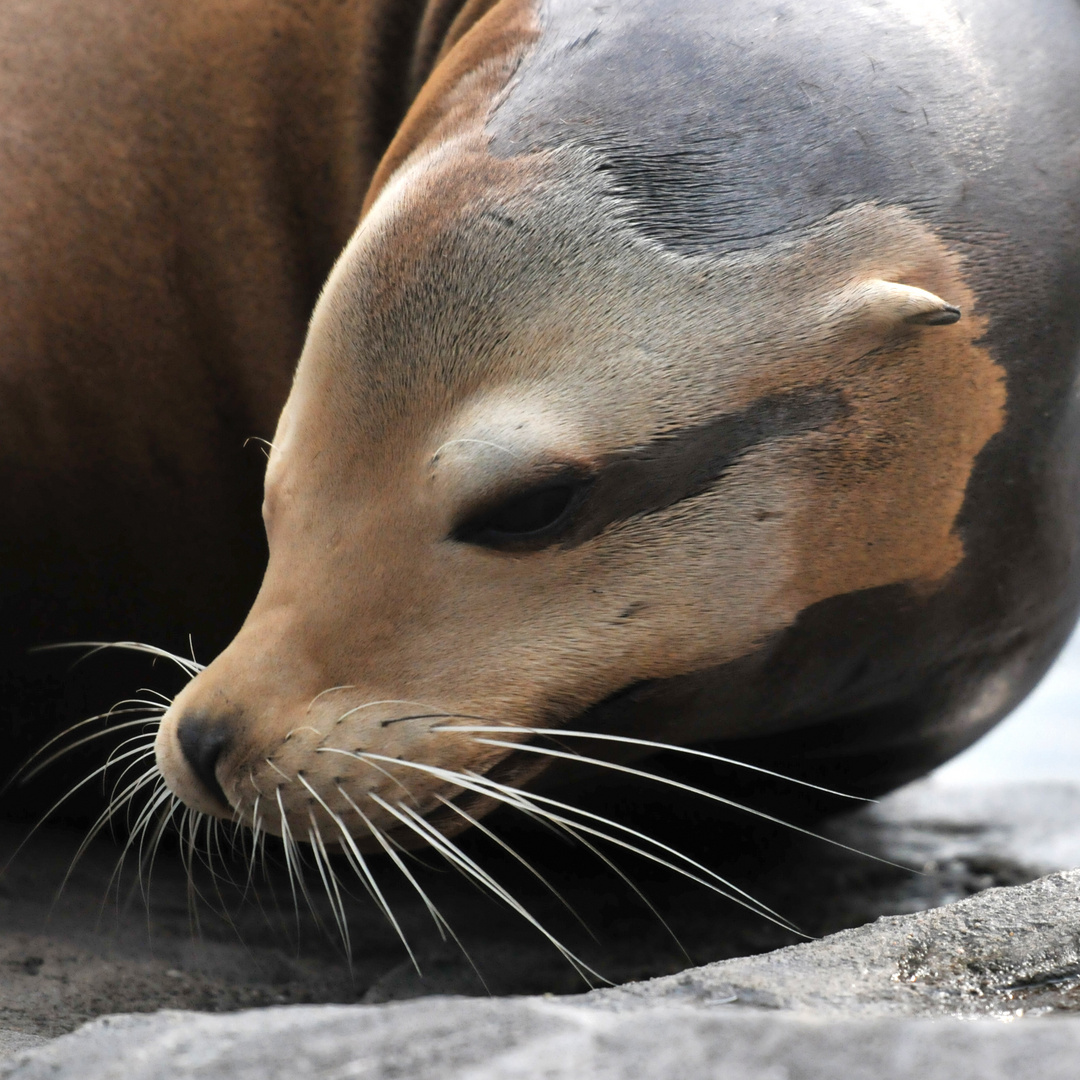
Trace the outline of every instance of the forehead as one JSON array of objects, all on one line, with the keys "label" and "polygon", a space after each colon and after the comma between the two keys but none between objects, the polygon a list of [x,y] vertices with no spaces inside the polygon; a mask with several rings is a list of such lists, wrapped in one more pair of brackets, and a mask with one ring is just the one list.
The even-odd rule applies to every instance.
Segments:
[{"label": "forehead", "polygon": [[[629,4],[594,5],[568,0],[545,0],[542,18],[545,29],[509,93],[489,122],[492,152],[506,158],[572,141],[601,153],[615,182],[633,202],[635,227],[671,249],[690,254],[753,249],[782,233],[803,229],[853,205],[871,200],[950,213],[965,181],[1001,163],[1007,143],[1008,108],[1004,108],[1010,50],[980,48],[978,18],[919,0],[888,0],[854,9],[847,3],[766,4],[756,0],[637,0]],[[987,100],[999,101],[1001,109],[986,109]]]},{"label": "forehead", "polygon": [[868,205],[843,212],[793,238],[781,237],[753,251],[688,256],[672,252],[640,233],[627,218],[627,203],[592,151],[570,146],[504,162],[467,144],[447,147],[408,166],[385,188],[333,273],[315,317],[305,363],[319,369],[335,399],[349,404],[352,422],[379,439],[391,432],[398,442],[415,423],[427,428],[479,398],[522,403],[542,399],[557,411],[588,410],[590,428],[602,439],[638,438],[644,430],[705,422],[721,408],[744,406],[786,378],[793,386],[821,380],[844,352],[866,344],[864,331],[845,325],[844,293],[870,277],[932,284],[955,261],[930,230],[905,211]]}]

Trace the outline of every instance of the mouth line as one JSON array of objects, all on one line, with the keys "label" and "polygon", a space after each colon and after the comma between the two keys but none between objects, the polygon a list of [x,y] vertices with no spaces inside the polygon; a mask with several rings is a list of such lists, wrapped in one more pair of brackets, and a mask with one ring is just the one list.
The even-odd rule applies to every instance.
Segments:
[{"label": "mouth line", "polygon": [[612,717],[608,714],[634,695],[654,685],[657,680],[646,679],[632,682],[579,712],[560,724],[561,728],[571,725],[580,730],[604,730],[595,722],[599,720],[608,720]]}]

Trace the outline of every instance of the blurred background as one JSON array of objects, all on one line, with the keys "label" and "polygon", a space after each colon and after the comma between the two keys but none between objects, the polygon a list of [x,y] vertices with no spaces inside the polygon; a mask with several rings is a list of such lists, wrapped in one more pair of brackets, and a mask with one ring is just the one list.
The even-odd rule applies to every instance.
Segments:
[{"label": "blurred background", "polygon": [[1080,632],[1074,631],[1072,638],[1041,684],[1015,712],[966,752],[942,766],[933,776],[943,781],[964,783],[1021,780],[1080,779]]}]

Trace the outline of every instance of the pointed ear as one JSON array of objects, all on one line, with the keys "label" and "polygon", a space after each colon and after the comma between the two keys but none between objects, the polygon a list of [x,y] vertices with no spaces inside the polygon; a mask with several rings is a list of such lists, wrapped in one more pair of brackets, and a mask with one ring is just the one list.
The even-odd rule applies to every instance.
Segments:
[{"label": "pointed ear", "polygon": [[844,305],[858,320],[888,326],[911,325],[932,326],[948,326],[960,320],[961,310],[928,291],[907,285],[876,279],[860,283],[846,296]]}]

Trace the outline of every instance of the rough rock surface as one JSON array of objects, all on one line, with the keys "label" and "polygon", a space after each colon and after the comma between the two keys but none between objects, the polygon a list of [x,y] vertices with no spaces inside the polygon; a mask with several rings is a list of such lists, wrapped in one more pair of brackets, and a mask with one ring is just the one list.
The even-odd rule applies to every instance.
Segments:
[{"label": "rough rock surface", "polygon": [[0,1029],[0,1058],[6,1057],[21,1051],[43,1045],[49,1041],[42,1037],[15,1030],[5,1029]]},{"label": "rough rock surface", "polygon": [[588,997],[608,1007],[628,1007],[641,1001],[748,1005],[833,1016],[1018,1017],[1080,1012],[1080,870],[1048,876],[1028,885],[990,890],[969,899],[914,915],[882,918],[874,923],[814,942],[753,957],[736,959],[645,982],[596,992]]},{"label": "rough rock surface", "polygon": [[1080,1021],[1033,1020],[1023,1024],[885,1019],[822,1021],[813,1017],[666,1005],[616,1014],[544,999],[479,1000],[438,998],[383,1006],[301,1006],[221,1016],[162,1013],[155,1017],[124,1017],[102,1020],[18,1061],[4,1073],[8,1080],[40,1080],[82,1076],[89,1080],[172,1080],[183,1078],[249,1080],[583,1080],[894,1080],[1074,1080],[1080,1051]]},{"label": "rough rock surface", "polygon": [[671,976],[568,998],[471,999],[435,997],[383,1005],[271,1008],[222,1016],[177,1012],[104,1018],[54,1042],[16,1055],[0,1071],[3,1080],[162,1080],[189,1077],[205,1080],[275,1080],[302,1076],[317,1080],[408,1078],[412,1080],[554,1080],[589,1077],[684,1078],[724,1077],[769,1080],[784,1078],[940,1078],[1073,1080],[1080,1051],[1080,877],[1079,871],[1054,874],[1025,885],[992,889],[942,908],[892,918],[771,953],[720,962]]}]

